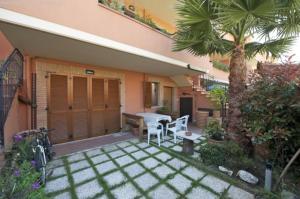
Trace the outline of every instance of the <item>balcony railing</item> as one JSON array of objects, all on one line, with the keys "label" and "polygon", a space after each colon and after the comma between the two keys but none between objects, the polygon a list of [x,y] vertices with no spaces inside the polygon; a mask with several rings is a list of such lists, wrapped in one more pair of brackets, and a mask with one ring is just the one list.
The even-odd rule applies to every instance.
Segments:
[{"label": "balcony railing", "polygon": [[16,92],[18,87],[22,83],[23,77],[23,57],[19,50],[15,49],[12,53],[3,64],[1,68],[0,69],[0,149],[2,145],[3,147],[4,141],[4,126]]},{"label": "balcony railing", "polygon": [[[172,33],[165,28],[161,27],[161,25],[156,24],[151,17],[147,13],[146,9],[142,8],[139,9],[137,8],[133,5],[129,5],[128,7],[123,3],[119,0],[98,0],[99,3],[108,7],[122,14],[130,17],[148,26],[161,32],[162,33],[169,35],[173,35],[175,33]],[[142,16],[138,13],[143,13]]]}]

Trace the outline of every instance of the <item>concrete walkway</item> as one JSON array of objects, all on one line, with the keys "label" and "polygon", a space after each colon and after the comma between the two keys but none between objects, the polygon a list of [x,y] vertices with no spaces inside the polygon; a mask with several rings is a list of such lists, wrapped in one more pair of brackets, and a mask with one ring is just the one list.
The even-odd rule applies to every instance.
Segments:
[{"label": "concrete walkway", "polygon": [[58,199],[79,198],[77,199],[94,198],[110,198],[131,199],[135,198],[174,199],[172,198],[211,199],[229,197],[233,199],[253,199],[254,195],[245,191],[222,180],[206,173],[198,168],[192,166],[185,160],[174,156],[169,150],[181,151],[181,146],[173,144],[171,137],[168,137],[160,148],[154,144],[149,145],[136,139],[125,141],[86,151],[80,152],[57,159],[50,163],[49,168],[54,168],[53,173],[48,182],[45,189],[49,196]]}]

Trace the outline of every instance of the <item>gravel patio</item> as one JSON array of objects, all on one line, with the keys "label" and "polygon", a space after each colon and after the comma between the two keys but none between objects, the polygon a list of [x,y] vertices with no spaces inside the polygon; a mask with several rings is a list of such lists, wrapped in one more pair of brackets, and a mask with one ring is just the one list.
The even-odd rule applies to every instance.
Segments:
[{"label": "gravel patio", "polygon": [[[80,199],[89,198],[118,198],[122,199],[141,198],[152,198],[157,199],[166,198],[170,199],[181,198],[199,198],[212,199],[229,197],[233,199],[253,199],[254,195],[206,172],[194,166],[181,155],[174,155],[174,151],[179,154],[181,150],[180,144],[174,144],[171,137],[167,137],[160,148],[156,145],[155,140],[149,145],[144,142],[140,142],[136,139],[133,139],[80,152],[58,158],[53,161],[49,164],[49,168],[54,168],[52,176],[49,179],[45,189],[48,194],[51,198],[60,199],[76,198]],[[202,144],[200,140],[196,144],[196,149]],[[195,159],[199,154],[195,153],[194,155]]]}]

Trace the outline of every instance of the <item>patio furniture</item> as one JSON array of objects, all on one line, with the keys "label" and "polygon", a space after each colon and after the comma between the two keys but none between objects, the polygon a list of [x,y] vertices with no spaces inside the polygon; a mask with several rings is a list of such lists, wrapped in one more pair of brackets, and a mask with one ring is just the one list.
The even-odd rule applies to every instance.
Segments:
[{"label": "patio furniture", "polygon": [[183,120],[179,118],[174,121],[170,123],[166,124],[166,135],[167,135],[169,130],[170,131],[173,133],[174,139],[174,143],[176,143],[176,134],[177,132],[183,130],[181,129],[182,125],[181,127],[182,121]]},{"label": "patio furniture", "polygon": [[[160,145],[160,136],[162,136],[162,138],[164,141],[163,130],[162,124],[161,124],[158,122],[149,122],[147,123],[148,143],[149,146],[150,140],[151,135],[157,135],[158,143],[159,147]],[[160,130],[159,128],[160,126]]]},{"label": "patio furniture", "polygon": [[142,116],[138,116],[134,114],[124,113],[122,115],[122,128],[124,129],[126,125],[129,125],[133,127],[134,128],[138,128],[139,134],[139,140],[142,141],[143,139],[144,122],[144,118]]},{"label": "patio furniture", "polygon": [[144,119],[145,124],[147,124],[149,122],[160,122],[158,121],[165,120],[171,122],[172,120],[171,116],[167,115],[160,114],[154,113],[148,113],[144,112],[146,113],[139,113],[135,114],[138,116],[142,116]]},{"label": "patio furniture", "polygon": [[186,131],[178,131],[177,133],[176,131],[176,136],[183,138],[183,145],[182,152],[189,155],[193,155],[194,153],[194,141],[200,138],[202,136],[200,135],[195,133],[191,133],[191,135],[189,136],[186,135]]},{"label": "patio furniture", "polygon": [[182,130],[188,131],[186,130],[188,130],[187,127],[189,116],[190,115],[186,115],[180,118],[182,118]]}]

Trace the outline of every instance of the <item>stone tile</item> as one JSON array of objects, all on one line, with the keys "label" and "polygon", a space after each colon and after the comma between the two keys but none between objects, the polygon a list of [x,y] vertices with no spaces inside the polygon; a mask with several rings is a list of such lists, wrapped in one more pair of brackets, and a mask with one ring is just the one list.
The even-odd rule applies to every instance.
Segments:
[{"label": "stone tile", "polygon": [[131,139],[130,142],[135,144],[140,143],[139,139],[133,138],[135,139]]},{"label": "stone tile", "polygon": [[101,154],[103,155],[96,156],[92,158],[91,159],[94,164],[96,164],[104,162],[110,159],[109,158],[106,154]]},{"label": "stone tile", "polygon": [[82,170],[72,174],[73,179],[75,184],[81,183],[82,182],[96,177],[96,175],[92,168],[89,168]]},{"label": "stone tile", "polygon": [[186,190],[190,187],[191,187],[192,181],[191,181],[185,177],[180,174],[177,174],[174,178],[168,181],[168,183],[172,186],[182,194],[184,194]]},{"label": "stone tile", "polygon": [[131,143],[127,142],[122,142],[118,144],[117,144],[120,148],[124,148],[131,145]]},{"label": "stone tile", "polygon": [[161,163],[155,159],[151,157],[147,159],[146,159],[141,162],[146,168],[150,169],[155,167],[159,165]]},{"label": "stone tile", "polygon": [[143,149],[149,147],[149,145],[147,143],[143,142],[136,145],[138,146],[138,147]]},{"label": "stone tile", "polygon": [[188,199],[203,198],[204,199],[218,199],[219,197],[213,193],[201,187],[197,187],[193,188],[191,192],[186,196],[187,198]]},{"label": "stone tile", "polygon": [[228,191],[228,196],[233,199],[253,199],[255,198],[254,195],[246,191],[234,186],[231,186]]},{"label": "stone tile", "polygon": [[95,166],[97,170],[100,174],[103,174],[113,170],[117,168],[117,166],[111,161],[107,161],[109,162],[102,163],[98,165]]},{"label": "stone tile", "polygon": [[121,150],[116,150],[118,151],[114,151],[108,154],[113,158],[115,158],[125,155],[126,153]]},{"label": "stone tile", "polygon": [[134,164],[124,168],[124,170],[130,177],[134,177],[144,172],[145,170],[143,167],[136,163],[137,164]]},{"label": "stone tile", "polygon": [[182,147],[177,145],[173,147],[172,146],[172,150],[179,152],[183,151],[182,150]]},{"label": "stone tile", "polygon": [[93,181],[85,183],[84,184],[77,187],[76,188],[76,194],[78,198],[79,199],[86,199],[94,197],[97,194],[102,192],[103,190],[103,189],[99,184],[97,180],[93,180]]},{"label": "stone tile", "polygon": [[131,154],[134,158],[138,160],[146,157],[149,156],[148,154],[142,151],[138,151],[136,152],[135,152]]},{"label": "stone tile", "polygon": [[67,172],[66,171],[65,167],[63,166],[59,167],[57,167],[53,169],[53,173],[52,173],[51,177],[55,177],[59,176],[66,175]]},{"label": "stone tile", "polygon": [[199,151],[201,147],[202,146],[195,146],[194,150]]},{"label": "stone tile", "polygon": [[85,157],[83,153],[77,153],[72,155],[67,158],[68,162],[73,162],[85,159]]},{"label": "stone tile", "polygon": [[129,164],[135,161],[134,159],[127,155],[116,159],[115,160],[121,167],[125,165]]},{"label": "stone tile", "polygon": [[69,192],[64,192],[60,194],[59,194],[52,198],[55,199],[72,199],[71,193]]},{"label": "stone tile", "polygon": [[219,193],[221,193],[226,189],[228,188],[230,184],[224,181],[212,176],[208,176],[204,177],[201,181],[201,183],[209,187],[213,190]]},{"label": "stone tile", "polygon": [[53,168],[58,167],[64,165],[63,159],[56,159],[51,161],[47,164],[47,168]]},{"label": "stone tile", "polygon": [[128,183],[124,185],[113,190],[112,193],[115,197],[117,199],[133,199],[139,196],[140,196],[140,194],[136,188],[130,183]]},{"label": "stone tile", "polygon": [[140,149],[134,146],[130,146],[123,149],[124,150],[128,153],[130,153],[138,150]]},{"label": "stone tile", "polygon": [[202,178],[205,174],[203,171],[201,171],[194,167],[190,166],[186,168],[182,171],[182,173],[191,178],[194,180],[198,180]]},{"label": "stone tile", "polygon": [[164,162],[172,158],[170,155],[164,152],[157,154],[156,157],[157,158]]},{"label": "stone tile", "polygon": [[179,170],[186,166],[187,164],[187,163],[179,159],[175,158],[173,159],[168,162],[167,163],[167,164],[176,169]]},{"label": "stone tile", "polygon": [[58,191],[63,190],[69,187],[70,185],[67,177],[66,176],[64,177],[58,178],[54,180],[47,182],[46,187],[45,189],[46,193],[54,192]]},{"label": "stone tile", "polygon": [[196,152],[194,152],[194,155],[193,153],[192,158],[199,158],[200,157],[200,153]]},{"label": "stone tile", "polygon": [[102,196],[95,198],[98,199],[108,199],[107,195],[105,194],[100,195]]},{"label": "stone tile", "polygon": [[159,180],[155,178],[155,177],[148,173],[145,174],[141,176],[140,176],[134,180],[138,185],[141,188],[145,191],[147,190],[156,184],[159,183]]},{"label": "stone tile", "polygon": [[175,145],[174,144],[174,143],[167,141],[166,141],[161,144],[161,145],[167,148],[169,148]]},{"label": "stone tile", "polygon": [[168,167],[169,166],[163,165],[158,167],[157,167],[152,171],[155,173],[161,178],[162,178],[162,179],[167,177],[169,175],[175,173],[175,171]]},{"label": "stone tile", "polygon": [[90,157],[91,157],[102,154],[103,152],[102,153],[101,149],[97,148],[95,149],[93,149],[85,152],[89,158]]},{"label": "stone tile", "polygon": [[109,145],[104,147],[103,146],[103,150],[106,152],[110,152],[111,151],[116,150],[119,148],[115,145]]},{"label": "stone tile", "polygon": [[151,154],[152,154],[156,153],[160,151],[158,148],[151,146],[153,147],[146,148],[145,151]]},{"label": "stone tile", "polygon": [[[178,197],[178,195],[172,190],[166,186],[164,185],[158,187],[157,188],[149,193],[149,196],[153,199],[160,199],[164,198],[169,199],[174,199]],[[196,196],[195,198],[197,198]]]},{"label": "stone tile", "polygon": [[75,163],[73,163],[69,165],[70,167],[71,172],[72,172],[85,168],[89,167],[90,165],[87,160],[83,160]]},{"label": "stone tile", "polygon": [[104,179],[110,187],[112,187],[121,183],[127,180],[127,179],[120,171],[116,171],[112,173],[105,176],[104,175]]}]

